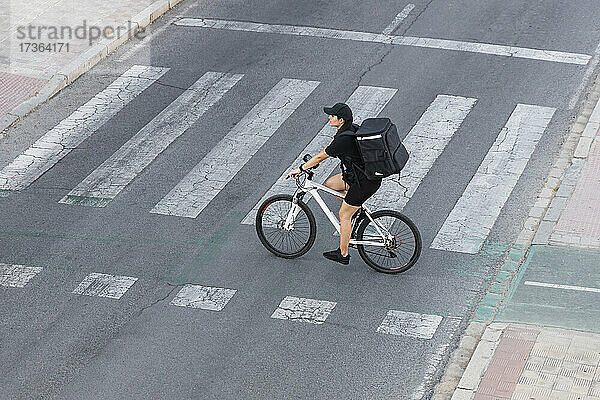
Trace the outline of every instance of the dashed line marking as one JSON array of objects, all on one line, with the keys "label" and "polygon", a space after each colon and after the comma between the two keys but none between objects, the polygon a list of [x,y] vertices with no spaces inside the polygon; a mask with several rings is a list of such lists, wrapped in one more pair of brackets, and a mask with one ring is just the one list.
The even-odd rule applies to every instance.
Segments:
[{"label": "dashed line marking", "polygon": [[234,295],[237,290],[231,289],[188,284],[187,283],[179,292],[170,304],[176,306],[203,309],[205,310],[220,311],[224,308]]},{"label": "dashed line marking", "polygon": [[389,310],[381,325],[377,328],[377,332],[392,335],[412,337],[423,339],[431,339],[434,335],[439,325],[443,318],[438,315],[421,314],[417,313],[394,310]]},{"label": "dashed line marking", "polygon": [[288,296],[283,299],[278,307],[271,316],[271,318],[306,322],[316,324],[323,324],[335,307],[337,303],[328,301],[310,299]]},{"label": "dashed line marking", "polygon": [[21,288],[23,287],[40,272],[42,271],[43,267],[35,267],[12,264],[8,264],[0,263],[0,286]]},{"label": "dashed line marking", "polygon": [[413,4],[408,4],[395,18],[383,31],[382,33],[386,35],[390,35],[394,31],[395,31],[402,22],[409,14],[415,7],[415,5]]},{"label": "dashed line marking", "polygon": [[426,48],[458,51],[493,55],[579,65],[586,65],[591,59],[591,55],[558,51],[536,49],[512,46],[442,39],[402,36],[396,36],[374,33],[302,26],[271,24],[213,19],[185,18],[173,23],[178,26],[194,27],[264,33],[314,37],[341,40],[347,40]]},{"label": "dashed line marking", "polygon": [[137,278],[124,276],[119,276],[96,273],[91,273],[84,279],[72,293],[77,294],[91,296],[105,297],[109,298],[120,299],[137,280]]}]

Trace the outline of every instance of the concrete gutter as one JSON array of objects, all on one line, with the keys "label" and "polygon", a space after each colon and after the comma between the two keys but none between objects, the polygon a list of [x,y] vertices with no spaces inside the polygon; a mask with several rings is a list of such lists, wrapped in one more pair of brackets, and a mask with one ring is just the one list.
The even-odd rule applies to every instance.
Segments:
[{"label": "concrete gutter", "polygon": [[55,73],[43,87],[32,97],[22,103],[0,118],[0,133],[4,133],[4,131],[63,89],[69,85],[130,39],[143,30],[157,19],[165,14],[184,0],[157,0],[129,20],[128,29],[120,32],[120,37],[94,45],[92,47]]}]

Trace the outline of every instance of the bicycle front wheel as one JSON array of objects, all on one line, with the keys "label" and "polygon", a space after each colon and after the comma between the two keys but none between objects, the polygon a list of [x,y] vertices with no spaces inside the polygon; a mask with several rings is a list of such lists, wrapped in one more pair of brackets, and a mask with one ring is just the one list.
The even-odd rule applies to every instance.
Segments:
[{"label": "bicycle front wheel", "polygon": [[[396,211],[390,210],[381,210],[372,214],[372,222],[368,217],[363,220],[357,231],[357,241],[370,241],[380,246],[362,244],[356,246],[362,259],[371,267],[380,272],[389,273],[401,273],[412,267],[420,256],[422,244],[420,234],[415,224],[406,216]],[[378,224],[379,230],[375,226],[373,221]],[[380,235],[380,229],[385,236]]]},{"label": "bicycle front wheel", "polygon": [[306,204],[299,200],[298,201],[294,216],[290,225],[286,227],[286,220],[289,214],[293,204],[293,196],[283,194],[273,196],[264,201],[259,208],[256,218],[256,231],[261,242],[267,249],[278,257],[287,258],[296,258],[306,253],[314,243],[316,235],[316,225],[314,216]]}]

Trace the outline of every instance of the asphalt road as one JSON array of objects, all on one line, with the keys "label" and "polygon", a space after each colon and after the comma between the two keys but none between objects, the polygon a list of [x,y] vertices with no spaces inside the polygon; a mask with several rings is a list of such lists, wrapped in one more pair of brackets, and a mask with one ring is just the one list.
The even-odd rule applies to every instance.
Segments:
[{"label": "asphalt road", "polygon": [[[349,40],[172,25],[180,17],[221,19],[381,33],[406,4],[394,2],[192,2],[187,0],[152,26],[147,39],[133,40],[15,126],[1,140],[0,169],[7,165],[30,145],[135,64],[165,67],[171,69],[27,188],[0,199],[0,262],[45,268],[22,288],[0,286],[0,398],[278,398],[320,398],[419,399],[428,397],[509,246],[519,232],[578,108],[568,105],[583,79],[588,66],[488,54]],[[403,211],[417,223],[423,237],[423,254],[415,267],[401,275],[384,275],[369,269],[354,252],[349,267],[340,266],[323,259],[320,252],[335,248],[338,237],[317,208],[318,238],[310,253],[296,260],[277,259],[261,246],[252,226],[239,223],[327,121],[321,107],[346,100],[360,84],[398,89],[380,114],[392,118],[404,136],[439,94],[478,99]],[[419,2],[393,34],[530,48],[593,55],[600,41],[598,1],[464,1]],[[518,103],[557,109],[479,252],[472,254],[432,249],[431,244]],[[195,218],[184,218],[148,212],[284,77],[321,82]],[[241,80],[141,172],[129,185],[104,208],[59,204],[60,200],[207,71],[245,74]],[[376,331],[389,309],[443,317],[431,338],[384,334]],[[270,317],[286,295],[338,303],[322,325]],[[211,311],[169,304],[186,283],[237,290],[222,311]],[[73,290],[91,272],[138,278],[120,299],[74,294]]]}]

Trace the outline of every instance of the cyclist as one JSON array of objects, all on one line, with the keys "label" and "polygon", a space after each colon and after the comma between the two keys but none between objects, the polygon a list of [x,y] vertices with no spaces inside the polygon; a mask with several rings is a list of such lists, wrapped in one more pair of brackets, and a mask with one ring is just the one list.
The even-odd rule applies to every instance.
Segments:
[{"label": "cyclist", "polygon": [[324,107],[324,111],[329,117],[329,125],[338,129],[332,141],[325,149],[297,168],[290,171],[288,176],[294,176],[305,170],[313,167],[329,157],[335,157],[339,159],[342,172],[331,177],[326,182],[326,186],[345,195],[339,211],[340,227],[340,244],[338,249],[322,253],[327,259],[348,265],[350,257],[348,249],[352,228],[352,217],[365,201],[375,193],[381,185],[381,179],[375,180],[368,180],[364,173],[364,165],[357,146],[355,138],[350,135],[339,135],[348,130],[354,132],[358,129],[358,125],[353,125],[352,111],[348,105],[343,103],[337,103],[332,108]]}]

